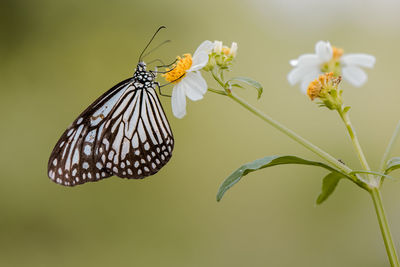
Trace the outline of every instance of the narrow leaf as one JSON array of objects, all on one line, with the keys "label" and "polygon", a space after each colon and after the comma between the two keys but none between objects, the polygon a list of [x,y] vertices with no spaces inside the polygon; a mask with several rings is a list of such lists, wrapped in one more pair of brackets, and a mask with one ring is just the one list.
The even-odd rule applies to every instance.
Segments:
[{"label": "narrow leaf", "polygon": [[342,175],[338,173],[333,172],[324,177],[322,184],[322,188],[321,192],[318,197],[316,201],[316,205],[317,203],[318,205],[325,201],[333,192],[335,189],[340,179],[344,177]]},{"label": "narrow leaf", "polygon": [[241,89],[245,88],[239,84],[235,83],[233,84],[231,84],[231,86],[238,87],[239,88],[243,88]]},{"label": "narrow leaf", "polygon": [[257,99],[259,99],[261,96],[263,92],[263,88],[261,84],[258,82],[250,78],[246,77],[239,76],[231,79],[229,80],[232,81],[234,80],[239,81],[245,83],[253,87],[258,91],[258,95]]},{"label": "narrow leaf", "polygon": [[350,109],[352,107],[348,106],[343,109],[343,113],[347,113]]},{"label": "narrow leaf", "polygon": [[385,174],[388,174],[393,171],[400,168],[400,157],[395,157],[391,159],[387,162],[386,167]]},{"label": "narrow leaf", "polygon": [[229,189],[235,184],[244,176],[251,172],[276,165],[293,164],[309,165],[321,167],[329,170],[334,173],[338,173],[343,176],[346,174],[343,174],[339,171],[333,168],[326,164],[319,162],[313,161],[309,161],[298,157],[292,156],[266,156],[268,157],[261,158],[243,165],[232,173],[229,177],[227,177],[220,187],[217,194],[217,201],[220,201],[227,190]]},{"label": "narrow leaf", "polygon": [[362,173],[375,175],[382,176],[389,179],[395,179],[394,177],[378,172],[373,171],[359,170],[355,170],[351,172],[350,175],[353,174]]}]

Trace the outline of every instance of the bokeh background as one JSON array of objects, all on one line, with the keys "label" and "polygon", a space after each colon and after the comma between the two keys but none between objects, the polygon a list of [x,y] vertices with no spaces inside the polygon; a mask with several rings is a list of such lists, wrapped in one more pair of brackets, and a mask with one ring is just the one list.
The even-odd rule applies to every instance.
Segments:
[{"label": "bokeh background", "polygon": [[[121,80],[132,75],[139,54],[157,27],[161,25],[169,27],[156,38],[159,42],[168,38],[174,41],[155,52],[151,57],[171,61],[177,55],[194,51],[203,40],[221,40],[228,44],[235,40],[240,46],[232,75],[251,76],[265,86],[265,93],[257,102],[255,90],[238,88],[238,93],[253,104],[356,169],[360,168],[343,126],[335,113],[318,107],[287,82],[286,76],[290,69],[288,61],[303,53],[312,53],[317,40],[327,40],[348,52],[372,53],[377,59],[376,68],[368,71],[369,82],[360,89],[343,83],[345,103],[352,106],[351,116],[371,165],[376,168],[397,122],[400,118],[399,92],[400,3],[394,0],[370,1],[284,1],[280,0],[218,1],[211,0],[193,1],[129,1],[125,0],[105,1],[2,0],[0,4],[0,114],[1,119],[0,144],[0,266],[389,266],[371,199],[367,194],[349,182],[341,182],[333,196],[321,206],[314,205],[325,170],[301,166],[276,167],[251,174],[229,191],[219,204],[215,199],[217,189],[224,178],[243,163],[268,155],[290,154],[312,159],[316,157],[227,98],[208,93],[203,101],[189,103],[187,116],[180,120],[172,116],[169,98],[160,97],[174,132],[176,143],[173,158],[157,175],[140,181],[113,178],[72,188],[55,185],[46,176],[47,161],[54,144],[73,119],[98,96]],[[383,190],[384,201],[396,243],[400,249],[400,184],[395,181],[386,181]],[[400,156],[400,147],[396,146],[394,155]]]}]

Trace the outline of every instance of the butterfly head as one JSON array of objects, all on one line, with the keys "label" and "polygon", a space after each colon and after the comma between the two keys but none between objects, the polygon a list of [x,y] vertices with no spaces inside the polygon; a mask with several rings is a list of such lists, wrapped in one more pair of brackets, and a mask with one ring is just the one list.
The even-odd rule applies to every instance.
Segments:
[{"label": "butterfly head", "polygon": [[146,63],[142,61],[140,61],[137,65],[136,72],[146,72]]}]

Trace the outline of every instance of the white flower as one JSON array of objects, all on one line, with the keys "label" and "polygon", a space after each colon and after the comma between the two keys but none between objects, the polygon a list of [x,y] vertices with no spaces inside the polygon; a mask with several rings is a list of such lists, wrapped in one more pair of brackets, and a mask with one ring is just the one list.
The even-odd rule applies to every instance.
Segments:
[{"label": "white flower", "polygon": [[320,41],[315,44],[315,54],[307,54],[301,55],[298,59],[289,61],[294,68],[288,75],[287,78],[290,84],[293,85],[299,82],[302,84],[300,86],[303,93],[306,93],[309,83],[325,72],[333,72],[336,76],[341,75],[343,79],[355,86],[362,86],[367,80],[367,75],[360,67],[372,68],[375,63],[375,57],[367,54],[353,54],[343,55],[343,50],[331,46],[329,42]]},{"label": "white flower", "polygon": [[171,102],[173,115],[178,118],[183,118],[186,114],[186,96],[193,101],[197,101],[202,99],[204,94],[207,92],[207,83],[199,71],[206,66],[209,59],[209,55],[214,47],[214,43],[209,40],[202,42],[193,55],[187,54],[182,58],[178,57],[178,61],[173,69],[164,74],[166,80],[176,84],[173,88]]}]

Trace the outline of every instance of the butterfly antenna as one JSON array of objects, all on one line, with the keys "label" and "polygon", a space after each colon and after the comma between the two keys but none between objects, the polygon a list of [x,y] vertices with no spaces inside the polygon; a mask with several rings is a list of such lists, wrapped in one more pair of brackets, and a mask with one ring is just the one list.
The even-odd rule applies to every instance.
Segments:
[{"label": "butterfly antenna", "polygon": [[142,59],[142,56],[153,40],[157,34],[160,30],[166,28],[165,26],[160,26],[153,35],[152,37],[142,52],[139,57],[139,63]]},{"label": "butterfly antenna", "polygon": [[143,59],[153,52],[157,49],[161,47],[163,45],[167,43],[171,42],[171,40],[165,40],[165,41],[161,43],[157,46],[142,56],[141,59]]}]

